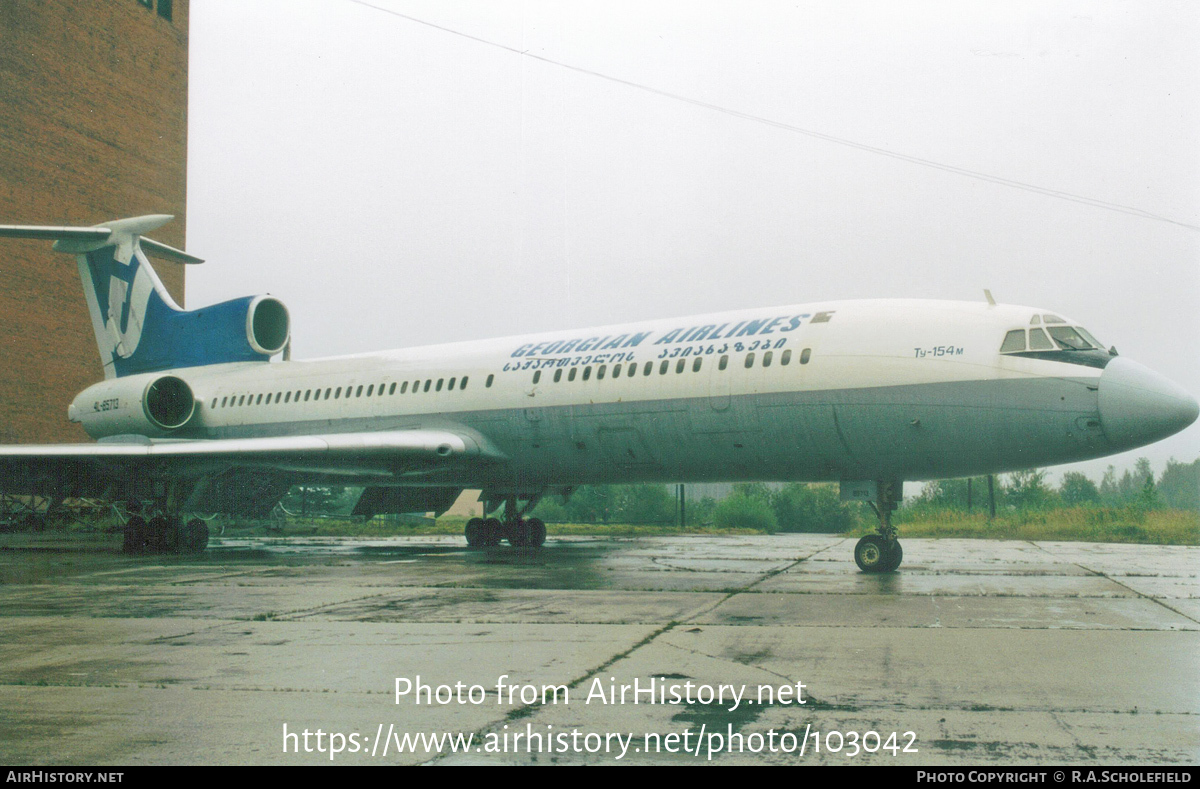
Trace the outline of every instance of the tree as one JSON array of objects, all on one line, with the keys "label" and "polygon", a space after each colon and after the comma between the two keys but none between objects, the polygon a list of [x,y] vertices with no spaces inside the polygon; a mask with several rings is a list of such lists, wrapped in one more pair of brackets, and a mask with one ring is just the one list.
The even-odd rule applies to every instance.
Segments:
[{"label": "tree", "polygon": [[1146,479],[1153,483],[1154,475],[1150,461],[1145,456],[1137,459],[1134,470],[1135,480],[1144,486]]},{"label": "tree", "polygon": [[766,483],[760,482],[734,483],[732,493],[736,495],[742,495],[768,504],[769,505],[772,499],[772,492]]},{"label": "tree", "polygon": [[[922,491],[915,499],[915,503],[941,507],[966,510],[968,504],[968,483],[970,483],[970,496],[972,509],[978,507],[987,508],[987,477],[982,477],[946,479],[927,482]],[[997,493],[1001,492],[998,488]]]},{"label": "tree", "polygon": [[1142,489],[1138,497],[1138,504],[1147,509],[1153,509],[1158,507],[1160,502],[1152,475],[1147,477]]},{"label": "tree", "polygon": [[1019,510],[1036,509],[1044,508],[1053,503],[1054,493],[1046,484],[1046,472],[1041,469],[1030,469],[1016,472],[1009,475],[1009,482],[1005,495],[1006,502]]},{"label": "tree", "polygon": [[1099,489],[1084,473],[1072,471],[1064,474],[1059,490],[1060,497],[1065,504],[1073,506],[1099,502],[1101,497]]},{"label": "tree", "polygon": [[1104,474],[1099,488],[1102,500],[1107,504],[1112,504],[1119,503],[1120,495],[1119,487],[1117,481],[1115,469],[1114,465],[1109,465]]},{"label": "tree", "polygon": [[349,488],[338,486],[309,486],[293,486],[280,502],[285,510],[294,515],[344,515],[350,513],[363,489],[358,487]]},{"label": "tree", "polygon": [[570,522],[572,519],[569,514],[567,506],[557,497],[546,497],[539,502],[532,512],[531,515],[549,523],[556,523]]},{"label": "tree", "polygon": [[1194,510],[1200,510],[1200,458],[1191,463],[1181,463],[1173,459],[1169,460],[1159,481],[1157,490],[1163,504],[1171,508]]},{"label": "tree", "polygon": [[608,523],[611,510],[610,493],[608,486],[591,486],[585,485],[576,489],[566,505],[566,509],[570,520],[585,523]]},{"label": "tree", "polygon": [[698,500],[688,500],[686,518],[688,526],[705,525],[712,525],[714,521],[714,513],[718,502],[713,498],[709,496],[705,496]]},{"label": "tree", "polygon": [[674,523],[677,516],[675,498],[666,485],[631,484],[607,486],[581,486],[575,490],[566,504],[554,499],[543,499],[533,511],[532,515],[550,522],[660,524]]},{"label": "tree", "polygon": [[548,522],[575,522],[584,523],[607,522],[610,506],[610,494],[607,486],[579,486],[564,505],[560,499],[547,497],[540,502],[531,514]]},{"label": "tree", "polygon": [[1146,494],[1146,484],[1148,480],[1153,484],[1154,477],[1152,468],[1148,459],[1144,457],[1137,459],[1133,472],[1127,469],[1117,480],[1111,465],[1101,486],[1101,493],[1105,503],[1118,506],[1143,501]]},{"label": "tree", "polygon": [[667,485],[657,484],[632,484],[612,487],[613,514],[614,520],[629,524],[671,524],[677,522],[677,500]]}]

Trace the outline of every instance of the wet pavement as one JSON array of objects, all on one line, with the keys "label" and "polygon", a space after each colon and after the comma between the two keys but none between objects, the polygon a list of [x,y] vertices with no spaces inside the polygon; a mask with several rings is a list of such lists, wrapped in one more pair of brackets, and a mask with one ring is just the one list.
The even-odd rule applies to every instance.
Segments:
[{"label": "wet pavement", "polygon": [[[762,537],[552,538],[542,550],[468,550],[455,538],[220,540],[200,557],[125,557],[113,539],[22,538],[7,534],[0,543],[0,762],[39,764],[159,764],[657,763],[994,764],[1194,764],[1200,754],[1200,548],[1013,541],[905,540],[902,572],[874,577],[857,572],[847,538],[800,535]],[[432,748],[415,737],[446,734],[472,737],[468,751]],[[396,697],[397,678],[419,678],[430,695]],[[464,698],[447,698],[461,681]]]}]

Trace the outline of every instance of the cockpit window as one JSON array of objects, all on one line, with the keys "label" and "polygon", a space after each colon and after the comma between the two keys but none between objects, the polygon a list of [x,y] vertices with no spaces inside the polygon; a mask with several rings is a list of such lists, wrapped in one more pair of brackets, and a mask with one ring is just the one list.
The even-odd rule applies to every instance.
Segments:
[{"label": "cockpit window", "polygon": [[1047,329],[1053,339],[1063,348],[1069,350],[1088,350],[1093,348],[1094,346],[1081,336],[1075,329],[1068,326],[1054,326]]},{"label": "cockpit window", "polygon": [[1030,339],[1030,349],[1035,351],[1048,350],[1053,350],[1056,348],[1042,329],[1033,329],[1029,331]]},{"label": "cockpit window", "polygon": [[1025,351],[1026,347],[1025,336],[1025,330],[1015,330],[1007,332],[1000,351],[1002,353],[1012,353]]},{"label": "cockpit window", "polygon": [[1098,340],[1085,329],[1082,327],[1075,327],[1075,330],[1086,340],[1098,349],[1102,349],[1105,347]]},{"label": "cockpit window", "polygon": [[1037,325],[1041,323],[1041,316],[1036,314],[1031,317],[1030,324],[1033,325]]},{"label": "cockpit window", "polygon": [[1043,314],[1043,320],[1048,324],[1056,324],[1067,323],[1064,319],[1056,315],[1050,314]]},{"label": "cockpit window", "polygon": [[1043,324],[1024,329],[1015,329],[1006,331],[999,353],[1015,357],[1022,357],[1097,368],[1102,369],[1116,356],[1115,350],[1105,351],[1100,343],[1082,327],[1063,325],[1049,325],[1053,315],[1033,316],[1030,324]]}]

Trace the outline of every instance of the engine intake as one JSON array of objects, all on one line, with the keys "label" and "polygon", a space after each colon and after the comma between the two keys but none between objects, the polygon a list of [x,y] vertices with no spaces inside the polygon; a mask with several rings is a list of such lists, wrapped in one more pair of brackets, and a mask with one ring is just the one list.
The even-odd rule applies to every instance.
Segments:
[{"label": "engine intake", "polygon": [[250,345],[256,352],[270,356],[282,351],[287,344],[290,334],[290,317],[286,306],[276,298],[268,296],[258,296],[251,302],[247,311],[246,326],[247,339]]},{"label": "engine intake", "polygon": [[117,435],[136,435],[159,437],[175,434],[192,422],[197,410],[195,395],[190,385],[175,375],[145,374],[109,380],[93,385],[77,396],[69,408],[70,421],[79,422],[93,439]]},{"label": "engine intake", "polygon": [[150,382],[146,387],[143,397],[143,403],[146,416],[152,423],[165,430],[175,430],[185,425],[192,417],[196,408],[195,400],[191,387],[181,379],[173,376],[164,376]]}]

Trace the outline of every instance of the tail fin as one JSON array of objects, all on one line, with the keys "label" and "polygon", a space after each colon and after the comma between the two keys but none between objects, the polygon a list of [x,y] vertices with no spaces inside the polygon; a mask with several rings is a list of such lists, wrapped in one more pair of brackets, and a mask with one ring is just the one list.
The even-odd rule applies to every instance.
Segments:
[{"label": "tail fin", "polygon": [[243,298],[188,312],[176,304],[149,263],[146,252],[182,263],[201,263],[200,259],[141,235],[173,219],[168,215],[153,215],[113,221],[89,228],[0,226],[0,237],[55,239],[54,250],[75,254],[106,378],[183,367],[232,362],[265,361],[285,347],[290,332],[287,309],[279,300],[265,296]]}]

